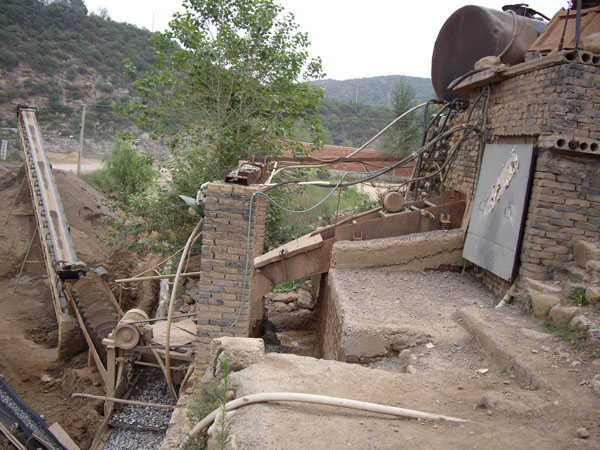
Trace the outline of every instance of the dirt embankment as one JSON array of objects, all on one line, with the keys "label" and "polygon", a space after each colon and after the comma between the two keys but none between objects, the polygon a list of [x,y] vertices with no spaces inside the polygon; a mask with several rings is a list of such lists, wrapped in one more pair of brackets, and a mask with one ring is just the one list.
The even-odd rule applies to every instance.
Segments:
[{"label": "dirt embankment", "polygon": [[[105,394],[100,377],[95,368],[87,367],[87,354],[83,353],[68,361],[57,361],[57,326],[46,271],[43,262],[29,190],[23,164],[0,163],[0,200],[3,212],[0,219],[0,311],[0,373],[18,394],[50,424],[58,421],[81,448],[88,448],[103,419],[101,403],[87,400],[73,400],[70,395],[74,392]],[[101,265],[108,269],[111,279],[130,276],[140,271],[139,266],[150,260],[122,248],[110,247],[106,240],[110,227],[107,220],[116,216],[104,204],[104,197],[72,173],[55,170],[54,174],[77,257],[91,268]],[[141,283],[137,289],[124,291],[124,310],[138,301],[137,292],[143,290]],[[25,258],[22,276],[18,281],[17,276]],[[109,282],[115,293],[119,298],[118,288]],[[31,242],[29,257],[24,258]]]}]

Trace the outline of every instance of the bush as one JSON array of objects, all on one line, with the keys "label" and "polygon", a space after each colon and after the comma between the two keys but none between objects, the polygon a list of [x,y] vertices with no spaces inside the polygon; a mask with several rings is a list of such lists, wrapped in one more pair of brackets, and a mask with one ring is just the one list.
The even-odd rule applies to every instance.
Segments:
[{"label": "bush", "polygon": [[131,198],[138,195],[143,195],[152,184],[157,172],[156,172],[152,155],[138,151],[132,144],[129,136],[119,134],[111,151],[103,160],[105,167],[82,176],[87,182],[110,195],[112,195],[122,202],[128,203]]},{"label": "bush", "polygon": [[138,151],[132,144],[129,136],[119,134],[111,151],[104,159],[107,183],[113,194],[122,201],[127,202],[128,198],[132,196],[144,193],[152,183],[156,175],[156,171],[153,164],[154,162],[152,155]]},{"label": "bush", "polygon": [[22,162],[23,160],[23,156],[22,152],[17,149],[13,148],[14,149],[10,149],[7,153],[6,160],[8,162]]}]

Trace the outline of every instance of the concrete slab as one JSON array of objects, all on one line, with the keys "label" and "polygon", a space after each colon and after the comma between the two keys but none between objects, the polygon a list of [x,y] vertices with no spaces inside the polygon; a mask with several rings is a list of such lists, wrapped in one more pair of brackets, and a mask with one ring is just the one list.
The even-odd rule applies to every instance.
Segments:
[{"label": "concrete slab", "polygon": [[403,265],[406,270],[419,270],[455,267],[461,267],[464,262],[462,255],[464,236],[464,231],[460,229],[453,230],[425,232],[390,238],[376,239],[361,241],[341,241],[334,244],[332,252],[332,267],[339,268],[361,268]]},{"label": "concrete slab", "polygon": [[[394,449],[403,448],[420,449],[443,448],[453,449],[476,448],[498,449],[511,448],[590,448],[585,445],[597,445],[597,437],[592,437],[593,442],[578,443],[562,426],[554,426],[554,422],[563,420],[551,396],[542,391],[530,391],[503,384],[500,372],[494,369],[483,375],[476,375],[471,366],[457,367],[453,372],[439,371],[428,376],[395,373],[362,367],[358,365],[283,354],[267,354],[265,360],[231,376],[231,380],[237,386],[236,397],[263,392],[298,392],[334,396],[456,416],[471,420],[473,423],[459,424],[391,418],[375,414],[324,406],[284,402],[252,405],[241,408],[230,421],[230,435],[234,435],[239,449],[325,450],[345,448],[374,449]],[[480,364],[490,367],[484,357]],[[484,401],[492,396],[495,402]],[[472,355],[475,362],[480,355]]]},{"label": "concrete slab", "polygon": [[382,357],[396,355],[404,349],[429,342],[450,344],[456,342],[465,331],[452,317],[458,308],[470,305],[486,308],[493,307],[495,298],[469,276],[451,272],[407,272],[402,265],[384,268],[358,269],[332,269],[329,274],[327,299],[321,326],[322,357],[335,360],[368,363]]}]

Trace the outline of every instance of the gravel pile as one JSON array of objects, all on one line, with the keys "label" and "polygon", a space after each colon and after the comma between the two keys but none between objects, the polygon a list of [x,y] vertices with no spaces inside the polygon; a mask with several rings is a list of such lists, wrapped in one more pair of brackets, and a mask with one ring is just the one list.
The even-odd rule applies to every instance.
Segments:
[{"label": "gravel pile", "polygon": [[5,390],[4,383],[0,383],[0,404],[4,405],[9,410],[32,432],[36,435],[55,446],[57,448],[63,448],[54,437],[46,428],[41,426],[37,421],[43,422],[42,418],[32,416],[29,412],[21,407],[11,393]]},{"label": "gravel pile", "polygon": [[[110,424],[114,429],[110,437],[102,448],[106,450],[129,449],[158,449],[165,435],[172,412],[168,410],[130,405],[125,405],[121,413],[111,419]],[[151,403],[174,404],[169,394],[165,379],[160,371],[152,369],[143,371],[129,399]]]}]

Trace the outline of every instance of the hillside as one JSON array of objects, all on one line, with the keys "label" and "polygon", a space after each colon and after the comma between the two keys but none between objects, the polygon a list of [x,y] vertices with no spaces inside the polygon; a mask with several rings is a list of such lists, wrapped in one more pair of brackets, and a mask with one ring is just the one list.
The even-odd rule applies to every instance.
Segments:
[{"label": "hillside", "polygon": [[[382,107],[363,104],[358,104],[331,99],[326,97],[322,101],[318,114],[326,130],[326,143],[328,144],[355,147],[359,147],[376,134],[390,122],[393,120],[393,113],[390,109]],[[375,148],[379,149],[378,145],[371,145],[370,148]]]},{"label": "hillside", "polygon": [[403,79],[410,87],[414,91],[417,102],[423,102],[435,97],[431,80],[432,79],[397,75],[344,80],[335,80],[329,79],[314,81],[313,83],[326,91],[326,97],[338,101],[371,105],[373,106],[390,107],[390,103],[394,88],[400,79]]},{"label": "hillside", "polygon": [[[124,23],[114,22],[110,18],[88,13],[83,0],[58,0],[51,3],[38,0],[3,0],[0,14],[0,127],[16,128],[15,113],[16,105],[22,102],[40,107],[39,121],[44,131],[47,145],[51,151],[74,151],[78,146],[82,102],[86,104],[85,136],[87,149],[103,152],[118,131],[125,130],[138,132],[132,120],[111,108],[112,104],[123,105],[128,104],[133,85],[123,74],[123,58],[129,58],[139,71],[146,70],[154,61],[154,46],[150,42],[151,32]],[[15,134],[3,128],[0,137],[9,140],[9,147],[17,146]],[[149,147],[154,146],[146,138]]]}]

